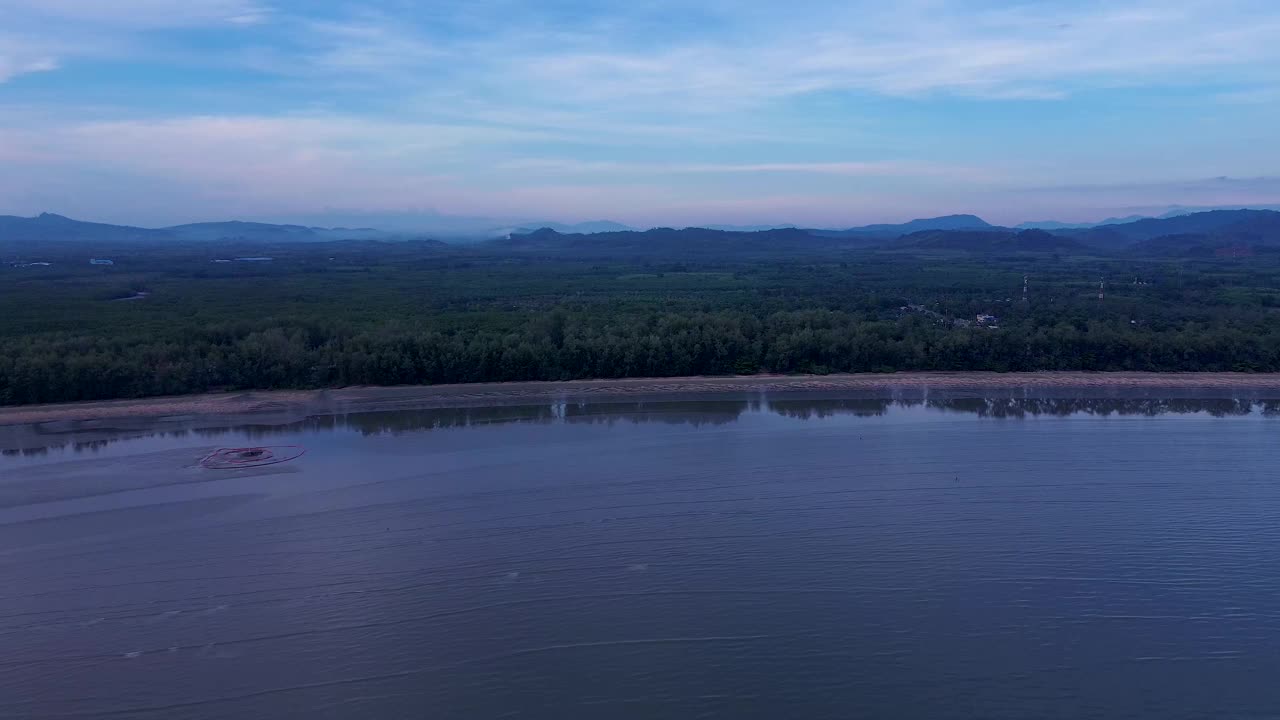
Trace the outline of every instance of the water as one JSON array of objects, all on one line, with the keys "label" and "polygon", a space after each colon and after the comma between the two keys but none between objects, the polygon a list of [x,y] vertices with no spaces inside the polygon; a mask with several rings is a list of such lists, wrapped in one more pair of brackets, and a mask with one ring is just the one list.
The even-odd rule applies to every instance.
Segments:
[{"label": "water", "polygon": [[[199,431],[188,418],[148,429],[75,426],[0,429],[0,623],[0,717],[281,718],[852,718],[1274,718],[1280,714],[1280,504],[1276,404],[1245,400],[944,400],[931,403],[759,396],[710,401],[483,408],[306,419],[283,425]],[[205,471],[194,464],[210,448],[247,444],[304,444],[309,452],[291,463],[248,471]]]}]

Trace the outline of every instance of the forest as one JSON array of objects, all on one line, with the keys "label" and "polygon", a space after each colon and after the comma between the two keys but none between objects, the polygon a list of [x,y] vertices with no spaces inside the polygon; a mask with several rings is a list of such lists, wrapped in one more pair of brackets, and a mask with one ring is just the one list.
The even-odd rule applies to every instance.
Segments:
[{"label": "forest", "polygon": [[[997,250],[968,252],[915,247],[892,250],[820,245],[798,251],[638,253],[632,248],[575,252],[494,246],[448,246],[432,242],[347,241],[237,246],[196,244],[57,245],[40,258],[49,264],[7,263],[0,267],[0,405],[93,400],[225,390],[770,373],[892,372],[917,370],[1280,371],[1280,261],[1274,256],[1169,258]],[[109,258],[112,265],[89,265],[88,258]]]}]

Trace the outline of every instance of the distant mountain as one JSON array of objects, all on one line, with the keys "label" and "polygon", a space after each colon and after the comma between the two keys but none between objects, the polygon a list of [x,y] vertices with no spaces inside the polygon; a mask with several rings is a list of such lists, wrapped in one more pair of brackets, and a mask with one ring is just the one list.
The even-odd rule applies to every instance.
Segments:
[{"label": "distant mountain", "polygon": [[536,223],[518,218],[465,216],[447,215],[428,210],[418,211],[388,212],[327,210],[322,212],[273,216],[264,215],[252,219],[267,224],[296,225],[313,228],[374,228],[400,236],[423,236],[476,239],[491,239],[517,228],[530,226]]},{"label": "distant mountain", "polygon": [[1175,257],[1211,254],[1216,244],[1212,236],[1198,233],[1187,233],[1162,236],[1138,242],[1128,247],[1125,252],[1136,256],[1153,257]]},{"label": "distant mountain", "polygon": [[601,220],[570,224],[551,222],[520,223],[518,227],[493,230],[494,235],[524,234],[545,228],[564,234],[590,234],[595,233],[635,231],[635,228],[611,221]]},{"label": "distant mountain", "polygon": [[769,225],[734,225],[713,224],[709,225],[703,225],[695,226],[706,229],[734,232],[756,232],[774,230],[794,229],[798,227],[793,224]]},{"label": "distant mountain", "polygon": [[830,237],[855,236],[869,236],[891,238],[918,232],[934,230],[972,230],[989,229],[995,227],[975,215],[950,215],[934,218],[918,219],[899,224],[876,224],[839,230],[813,230],[813,234]]},{"label": "distant mountain", "polygon": [[1183,224],[1202,227],[1201,229],[1167,234],[1139,241],[1126,248],[1126,252],[1136,255],[1201,257],[1206,256],[1243,257],[1280,251],[1280,212],[1268,211],[1214,211],[1223,213],[1240,212],[1250,212],[1244,219],[1205,229],[1208,220],[1222,218],[1211,218],[1200,222]]},{"label": "distant mountain", "polygon": [[1258,210],[1280,210],[1280,205],[1254,205],[1251,206],[1169,206],[1160,215],[1132,215],[1121,217],[1112,217],[1096,222],[1070,223],[1048,220],[1042,221],[1024,222],[1014,227],[1017,229],[1072,230],[1087,229],[1109,225],[1128,224],[1143,220],[1162,220],[1215,211]]},{"label": "distant mountain", "polygon": [[1226,205],[1204,206],[1185,206],[1179,205],[1169,206],[1167,211],[1158,217],[1163,218],[1170,218],[1185,215],[1220,210],[1267,210],[1280,211],[1280,205],[1270,204],[1263,204],[1259,205]]},{"label": "distant mountain", "polygon": [[[974,215],[954,215],[899,224],[878,224],[840,230],[804,230],[791,227],[719,226],[715,228],[657,228],[641,231],[608,220],[573,224],[547,223],[553,227],[527,229],[520,225],[501,233],[489,231],[485,247],[515,251],[605,256],[622,254],[653,257],[737,253],[756,256],[879,247],[953,249],[972,251],[1126,252],[1152,255],[1213,254],[1224,248],[1280,248],[1280,211],[1252,209],[1231,209],[1172,215],[1164,218],[1117,218],[1115,222],[1088,227],[1055,227],[1051,233],[1041,228],[1012,229],[993,226]],[[37,217],[0,216],[0,244],[26,246],[45,243],[111,244],[161,242],[272,244],[314,242],[423,239],[420,233],[362,228],[336,228],[240,221],[196,223],[153,229],[79,221],[47,212]]]},{"label": "distant mountain", "polygon": [[1219,210],[1162,218],[1149,218],[1127,223],[1104,225],[1085,230],[1061,231],[1067,235],[1091,245],[1116,249],[1125,248],[1156,238],[1171,236],[1202,235],[1208,238],[1216,237],[1225,242],[1235,242],[1243,238],[1249,238],[1261,244],[1280,243],[1280,212],[1269,210]]},{"label": "distant mountain", "polygon": [[252,239],[256,240],[267,239],[275,241],[317,240],[317,233],[310,228],[296,225],[274,225],[262,223],[231,221],[229,222],[213,222],[189,224],[170,227],[165,230],[183,239],[197,241],[215,241],[229,239],[243,240]]},{"label": "distant mountain", "polygon": [[849,229],[848,232],[870,232],[874,233],[893,232],[904,234],[933,230],[961,230],[986,229],[994,227],[979,217],[967,214],[962,214],[923,219],[917,219],[901,224],[878,224]]},{"label": "distant mountain", "polygon": [[1088,247],[1075,240],[1053,234],[1043,230],[1028,230],[1016,231],[1001,229],[985,230],[928,230],[902,236],[888,247],[895,249],[929,249],[956,250],[972,252],[1038,252],[1081,253],[1090,251]]},{"label": "distant mountain", "polygon": [[1237,237],[1191,233],[1186,234],[1163,236],[1137,243],[1126,250],[1128,254],[1145,257],[1230,258],[1250,258],[1260,255],[1280,256],[1280,243],[1272,242],[1259,242],[1249,236]]},{"label": "distant mountain", "polygon": [[278,225],[252,222],[231,221],[188,224],[163,229],[183,239],[195,241],[299,242],[312,242],[355,239],[390,239],[398,236],[395,234],[369,228],[350,229],[344,228],[323,228],[294,225]]},{"label": "distant mountain", "polygon": [[0,216],[0,243],[14,242],[27,243],[70,242],[136,242],[161,241],[173,237],[166,231],[79,221],[51,213],[44,213],[34,218],[11,216]]},{"label": "distant mountain", "polygon": [[1128,223],[1150,218],[1149,216],[1137,215],[1132,215],[1127,217],[1117,218],[1108,218],[1101,221],[1090,223],[1067,223],[1055,221],[1036,221],[1022,223],[1014,227],[1017,229],[1065,230],[1070,229],[1086,229],[1104,225]]},{"label": "distant mountain", "polygon": [[312,242],[347,240],[394,239],[413,239],[412,235],[391,233],[370,229],[321,228],[236,221],[187,224],[164,228],[152,229],[80,221],[49,213],[32,218],[0,215],[0,243],[61,243],[94,244],[168,242],[220,242],[265,243]]},{"label": "distant mountain", "polygon": [[736,232],[697,228],[656,228],[645,231],[628,231],[587,234],[564,234],[545,228],[529,233],[514,233],[507,237],[487,243],[485,247],[515,252],[596,257],[622,256],[635,257],[651,256],[656,259],[677,260],[683,257],[714,255],[760,256],[791,255],[825,249],[848,247],[849,243],[841,239],[820,237],[798,229],[784,229],[753,232]]}]

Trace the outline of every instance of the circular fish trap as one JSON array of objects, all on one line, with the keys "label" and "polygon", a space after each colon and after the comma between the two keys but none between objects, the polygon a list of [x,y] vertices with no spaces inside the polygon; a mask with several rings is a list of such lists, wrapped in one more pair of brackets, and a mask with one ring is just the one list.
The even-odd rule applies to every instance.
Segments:
[{"label": "circular fish trap", "polygon": [[305,453],[305,448],[298,446],[266,446],[262,447],[232,448],[220,448],[199,461],[201,466],[208,469],[233,469],[250,468],[276,464],[294,460]]}]

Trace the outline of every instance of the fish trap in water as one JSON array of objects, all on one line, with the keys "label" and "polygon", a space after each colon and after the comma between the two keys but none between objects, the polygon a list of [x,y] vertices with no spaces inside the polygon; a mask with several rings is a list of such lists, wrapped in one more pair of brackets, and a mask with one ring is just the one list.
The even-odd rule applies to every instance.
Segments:
[{"label": "fish trap in water", "polygon": [[298,446],[266,446],[262,447],[232,448],[221,448],[203,458],[200,462],[201,466],[208,469],[237,469],[258,467],[286,462],[296,459],[306,452],[305,448]]}]

